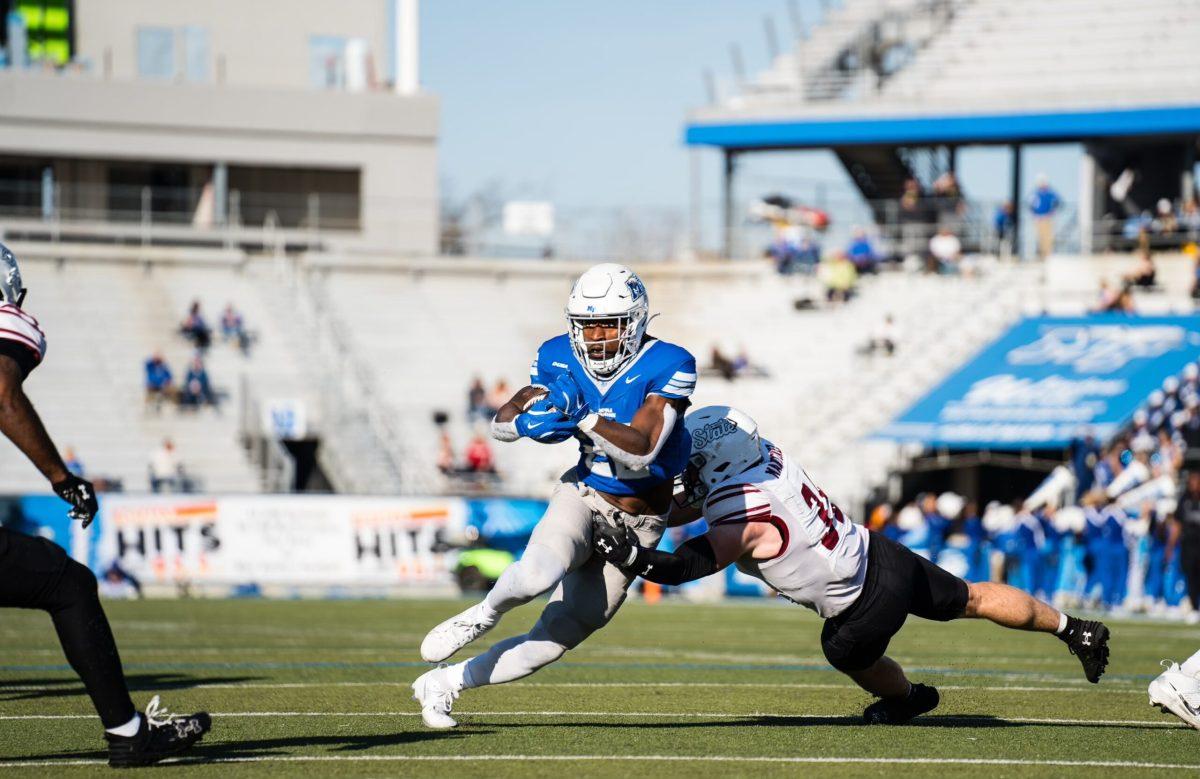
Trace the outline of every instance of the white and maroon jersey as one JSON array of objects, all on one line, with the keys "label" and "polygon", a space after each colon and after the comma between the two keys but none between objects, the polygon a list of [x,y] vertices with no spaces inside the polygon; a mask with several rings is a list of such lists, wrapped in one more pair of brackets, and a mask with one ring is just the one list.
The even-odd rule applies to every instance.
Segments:
[{"label": "white and maroon jersey", "polygon": [[0,303],[0,353],[13,357],[27,374],[42,361],[46,351],[46,340],[45,335],[36,319],[18,307],[10,303]]},{"label": "white and maroon jersey", "polygon": [[704,515],[710,527],[751,522],[766,522],[774,525],[782,538],[782,546],[778,554],[767,560],[740,559],[737,563],[738,569],[763,581],[789,600],[813,610],[825,619],[839,614],[857,600],[865,580],[869,537],[866,529],[851,522],[811,480],[801,467],[764,439],[765,456],[762,463],[711,490],[705,500]]}]

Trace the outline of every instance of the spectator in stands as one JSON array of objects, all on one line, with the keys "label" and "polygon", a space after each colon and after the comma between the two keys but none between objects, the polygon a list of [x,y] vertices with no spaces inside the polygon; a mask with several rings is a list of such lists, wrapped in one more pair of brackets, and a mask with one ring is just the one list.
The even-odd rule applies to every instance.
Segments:
[{"label": "spectator in stands", "polygon": [[905,258],[918,257],[923,254],[930,232],[931,217],[923,200],[919,182],[915,179],[907,179],[904,185],[904,190],[899,202],[897,218],[899,225],[901,242],[900,251]]},{"label": "spectator in stands", "polygon": [[81,461],[76,454],[75,450],[71,446],[67,446],[64,450],[63,455],[64,463],[68,471],[78,477],[84,478],[85,474],[85,469]]},{"label": "spectator in stands", "polygon": [[897,343],[897,332],[893,317],[890,313],[885,316],[861,351],[864,355],[871,355],[877,352],[881,352],[890,357],[894,354]]},{"label": "spectator in stands", "polygon": [[1179,501],[1176,517],[1180,527],[1179,542],[1182,569],[1187,585],[1188,596],[1193,609],[1188,621],[1195,623],[1200,615],[1200,470],[1193,470],[1187,475],[1186,491]]},{"label": "spectator in stands", "polygon": [[513,393],[510,389],[505,379],[499,378],[496,382],[487,398],[486,404],[488,411],[485,419],[489,420],[495,415],[497,411],[511,399]]},{"label": "spectator in stands", "polygon": [[1193,268],[1191,292],[1191,296],[1193,300],[1200,300],[1200,246],[1194,243],[1190,243],[1185,249],[1185,255],[1190,256],[1193,262]]},{"label": "spectator in stands", "polygon": [[783,275],[790,275],[794,273],[810,273],[820,260],[821,246],[813,239],[810,229],[797,225],[787,225],[776,230],[776,236],[766,253],[775,261],[777,271]]},{"label": "spectator in stands", "polygon": [[187,482],[185,470],[176,453],[174,444],[170,438],[165,438],[160,447],[151,454],[149,466],[149,474],[151,490],[155,493],[168,492],[186,492]]},{"label": "spectator in stands", "polygon": [[860,227],[854,230],[852,239],[846,251],[848,257],[855,267],[859,274],[872,273],[876,272],[880,258],[866,230]]},{"label": "spectator in stands", "polygon": [[1156,277],[1156,268],[1149,245],[1145,245],[1139,251],[1138,258],[1134,267],[1124,278],[1127,285],[1149,288],[1154,286]]},{"label": "spectator in stands", "polygon": [[1166,198],[1160,198],[1156,205],[1156,213],[1153,223],[1153,229],[1156,234],[1168,237],[1173,235],[1179,230],[1179,222],[1175,214],[1172,202]]},{"label": "spectator in stands", "polygon": [[959,273],[962,256],[962,248],[961,243],[949,226],[942,226],[929,242],[929,256],[931,261],[926,268],[931,272],[950,273]]},{"label": "spectator in stands", "polygon": [[1194,198],[1188,198],[1183,204],[1179,218],[1179,226],[1187,241],[1193,244],[1200,243],[1200,208]]},{"label": "spectator in stands", "polygon": [[714,344],[711,354],[711,369],[723,377],[726,381],[730,381],[734,379],[736,375],[736,369],[734,360],[724,354],[719,346]]},{"label": "spectator in stands", "polygon": [[1012,201],[1007,201],[997,207],[993,217],[993,226],[995,233],[997,249],[997,253],[1006,257],[1011,255],[1014,247],[1015,227],[1015,213]]},{"label": "spectator in stands", "polygon": [[200,302],[197,300],[192,302],[187,316],[180,327],[181,334],[195,345],[196,349],[205,350],[211,345],[211,331],[202,314]]},{"label": "spectator in stands", "polygon": [[963,197],[955,174],[951,171],[946,171],[933,182],[933,195],[938,225],[947,226],[956,231],[961,227],[966,209],[966,203]]},{"label": "spectator in stands", "polygon": [[1039,174],[1036,179],[1036,189],[1029,202],[1029,209],[1035,220],[1037,239],[1037,250],[1039,259],[1044,259],[1052,253],[1054,244],[1054,216],[1061,206],[1061,200],[1057,193],[1050,187],[1047,177],[1043,174]]},{"label": "spectator in stands", "polygon": [[108,599],[139,599],[143,597],[142,587],[140,581],[124,569],[115,561],[105,570],[102,576],[98,581],[98,591],[101,596]]},{"label": "spectator in stands", "polygon": [[476,433],[467,447],[464,454],[465,471],[474,474],[492,474],[496,472],[493,455],[489,444],[483,435]]},{"label": "spectator in stands", "polygon": [[1092,433],[1088,431],[1080,438],[1073,439],[1069,447],[1069,454],[1071,466],[1076,480],[1076,500],[1091,489],[1095,481],[1095,470],[1100,461],[1101,450]]},{"label": "spectator in stands", "polygon": [[145,363],[145,402],[147,407],[152,409],[157,413],[161,411],[161,407],[164,400],[172,400],[174,396],[173,376],[161,353],[156,351]]},{"label": "spectator in stands", "polygon": [[855,267],[845,255],[841,254],[821,264],[818,273],[826,288],[826,299],[832,303],[845,303],[853,296],[858,274]]},{"label": "spectator in stands", "polygon": [[222,337],[225,342],[234,341],[243,355],[248,355],[250,340],[248,333],[245,328],[243,317],[234,307],[231,302],[224,309],[220,322]]},{"label": "spectator in stands", "polygon": [[455,469],[455,456],[454,451],[450,437],[444,426],[439,429],[439,438],[438,453],[436,463],[438,469],[444,475],[450,475],[454,473]]},{"label": "spectator in stands", "polygon": [[468,391],[468,402],[467,417],[469,422],[476,420],[489,421],[494,414],[494,410],[489,408],[487,400],[487,393],[481,378],[477,375],[473,379]]},{"label": "spectator in stands", "polygon": [[1102,279],[1100,283],[1099,294],[1096,306],[1090,310],[1095,313],[1115,312],[1124,313],[1134,313],[1134,307],[1131,294],[1127,284],[1123,283],[1119,286],[1112,285],[1109,281]]},{"label": "spectator in stands", "polygon": [[213,390],[202,357],[197,353],[191,360],[181,388],[179,399],[180,405],[185,408],[195,409],[202,405],[209,405],[215,408],[217,404],[216,396]]}]

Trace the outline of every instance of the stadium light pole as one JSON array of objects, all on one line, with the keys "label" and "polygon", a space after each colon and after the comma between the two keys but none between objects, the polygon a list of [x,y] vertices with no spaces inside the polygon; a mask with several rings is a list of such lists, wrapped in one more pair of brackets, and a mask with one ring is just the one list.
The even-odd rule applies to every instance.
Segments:
[{"label": "stadium light pole", "polygon": [[722,191],[723,223],[723,257],[728,260],[733,258],[735,221],[734,208],[734,179],[737,162],[737,151],[733,149],[723,149],[724,161]]},{"label": "stadium light pole", "polygon": [[394,90],[398,95],[413,95],[419,91],[419,5],[418,0],[392,0],[393,5],[392,16],[393,23]]},{"label": "stadium light pole", "polygon": [[777,59],[780,53],[780,46],[774,21],[770,15],[765,15],[763,19],[764,29],[769,57],[772,63]]},{"label": "stadium light pole", "polygon": [[1021,200],[1021,170],[1022,148],[1021,143],[1014,143],[1011,147],[1012,152],[1011,167],[1011,185],[1010,200],[1013,206],[1013,248],[1018,259],[1023,259],[1020,228],[1022,207]]}]

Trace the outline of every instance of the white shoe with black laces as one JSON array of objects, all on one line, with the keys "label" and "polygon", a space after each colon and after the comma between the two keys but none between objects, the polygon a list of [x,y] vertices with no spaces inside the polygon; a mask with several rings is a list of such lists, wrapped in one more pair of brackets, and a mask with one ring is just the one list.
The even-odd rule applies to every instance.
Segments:
[{"label": "white shoe with black laces", "polygon": [[1159,707],[1162,712],[1173,714],[1195,729],[1200,730],[1200,680],[1183,672],[1178,664],[1171,662],[1165,671],[1153,680],[1148,687],[1150,705]]},{"label": "white shoe with black laces", "polygon": [[443,661],[490,630],[498,623],[500,615],[488,608],[485,603],[479,603],[438,625],[430,631],[422,641],[420,649],[422,658],[427,662],[435,663]]},{"label": "white shoe with black laces", "polygon": [[420,703],[422,719],[427,727],[435,729],[447,729],[456,727],[458,723],[450,715],[454,702],[460,693],[447,679],[443,668],[439,667],[419,676],[412,685],[413,698]]}]

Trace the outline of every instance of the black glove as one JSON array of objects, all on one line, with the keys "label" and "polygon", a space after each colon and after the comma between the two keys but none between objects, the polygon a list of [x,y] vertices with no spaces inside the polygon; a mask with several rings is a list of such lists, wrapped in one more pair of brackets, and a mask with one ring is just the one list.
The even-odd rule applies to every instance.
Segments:
[{"label": "black glove", "polygon": [[623,569],[633,566],[636,562],[638,554],[641,550],[637,537],[633,530],[625,526],[614,526],[604,522],[595,524],[593,531],[593,548],[596,553],[609,562]]},{"label": "black glove", "polygon": [[98,512],[98,504],[94,487],[91,482],[69,473],[66,478],[52,485],[54,492],[62,499],[73,506],[68,512],[68,516],[73,520],[82,520],[82,527],[87,528],[94,519]]}]

